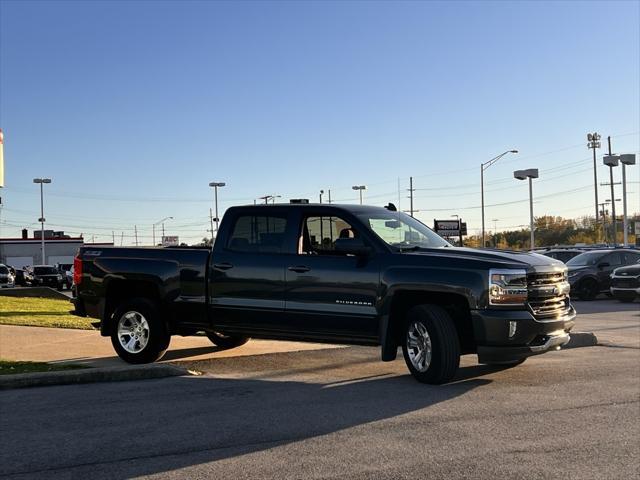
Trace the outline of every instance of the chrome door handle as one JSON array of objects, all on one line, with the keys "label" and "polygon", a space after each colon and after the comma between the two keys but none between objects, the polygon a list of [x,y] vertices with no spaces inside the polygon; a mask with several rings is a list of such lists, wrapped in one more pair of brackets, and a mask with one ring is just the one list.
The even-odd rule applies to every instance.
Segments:
[{"label": "chrome door handle", "polygon": [[225,262],[226,263],[217,263],[213,265],[214,267],[215,268],[221,270],[227,270],[233,268],[233,265],[229,263]]},{"label": "chrome door handle", "polygon": [[307,272],[311,270],[309,267],[300,265],[301,266],[292,266],[288,267],[288,270],[294,272],[299,273],[303,273]]}]

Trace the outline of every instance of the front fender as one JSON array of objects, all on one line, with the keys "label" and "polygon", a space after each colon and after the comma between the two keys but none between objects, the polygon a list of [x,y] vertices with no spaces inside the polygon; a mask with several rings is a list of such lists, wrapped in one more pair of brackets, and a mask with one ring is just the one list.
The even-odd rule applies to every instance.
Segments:
[{"label": "front fender", "polygon": [[380,310],[379,336],[382,349],[382,361],[390,361],[396,358],[397,344],[391,322],[392,306],[399,293],[406,292],[432,294],[454,294],[465,299],[470,309],[478,309],[486,300],[486,287],[487,283],[486,272],[438,267],[401,266],[388,269],[381,275],[383,294]]}]

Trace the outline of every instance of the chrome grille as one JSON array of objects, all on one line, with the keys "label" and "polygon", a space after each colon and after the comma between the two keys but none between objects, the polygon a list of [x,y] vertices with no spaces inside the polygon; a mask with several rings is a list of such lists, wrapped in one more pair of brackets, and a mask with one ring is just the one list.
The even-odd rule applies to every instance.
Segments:
[{"label": "chrome grille", "polygon": [[527,275],[528,293],[528,306],[535,318],[548,320],[556,318],[568,312],[570,308],[569,291],[569,285],[567,282],[567,274],[565,270],[560,272],[544,273],[533,273]]}]

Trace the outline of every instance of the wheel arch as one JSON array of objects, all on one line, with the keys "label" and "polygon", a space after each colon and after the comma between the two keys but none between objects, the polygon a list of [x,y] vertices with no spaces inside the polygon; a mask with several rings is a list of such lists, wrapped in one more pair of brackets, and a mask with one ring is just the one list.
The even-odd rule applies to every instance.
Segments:
[{"label": "wheel arch", "polygon": [[449,315],[453,321],[461,348],[462,353],[475,353],[476,345],[473,329],[469,300],[463,294],[449,291],[444,291],[416,289],[402,289],[394,292],[393,296],[389,299],[387,308],[380,323],[380,338],[383,361],[390,361],[396,358],[398,346],[402,343],[402,329],[407,312],[415,306],[422,304],[430,304],[442,307]]},{"label": "wheel arch", "polygon": [[145,298],[159,305],[161,301],[160,287],[154,282],[150,280],[136,280],[112,279],[105,284],[105,303],[103,315],[100,328],[101,336],[110,336],[114,323],[113,314],[116,309],[122,302],[135,298]]}]

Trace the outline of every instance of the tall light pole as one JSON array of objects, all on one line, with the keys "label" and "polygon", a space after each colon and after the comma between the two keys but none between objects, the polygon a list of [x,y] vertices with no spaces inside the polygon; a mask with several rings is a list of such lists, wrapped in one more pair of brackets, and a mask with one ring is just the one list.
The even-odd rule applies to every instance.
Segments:
[{"label": "tall light pole", "polygon": [[484,200],[484,171],[492,165],[496,163],[501,158],[510,153],[517,154],[519,150],[508,150],[493,158],[488,161],[481,164],[481,205],[482,227],[482,249],[485,245],[485,223]]},{"label": "tall light pole", "polygon": [[153,247],[154,246],[156,246],[155,233],[155,229],[156,225],[162,224],[162,235],[164,238],[164,222],[169,219],[174,219],[171,215],[160,220],[152,225]]},{"label": "tall light pole", "polygon": [[324,193],[324,190],[320,190],[319,197],[319,203],[322,204],[322,197]]},{"label": "tall light pole", "polygon": [[[221,187],[219,188],[226,186],[226,182],[211,182],[210,181],[209,186],[214,188],[214,193],[215,213],[215,217],[216,231],[216,235],[217,237],[218,225],[219,227],[218,205],[218,188]],[[213,237],[213,232],[212,235]]]},{"label": "tall light pole", "polygon": [[358,191],[359,191],[360,206],[361,205],[363,204],[363,195],[362,193],[364,189],[365,191],[367,187],[364,185],[355,185],[357,186],[352,186],[352,189]]},{"label": "tall light pole", "polygon": [[624,230],[623,237],[624,246],[628,246],[628,228],[627,205],[626,176],[626,165],[635,165],[636,161],[635,154],[621,154],[620,157],[620,161],[622,164],[622,172],[623,194],[623,226]]},{"label": "tall light pole", "polygon": [[592,149],[593,155],[594,179],[595,206],[595,224],[598,225],[599,210],[598,207],[598,194],[597,171],[596,150],[602,146],[600,141],[601,135],[596,132],[592,133],[588,133],[587,136],[588,143],[587,145],[589,149]]},{"label": "tall light pole", "polygon": [[41,245],[42,265],[46,264],[45,249],[45,242],[44,227],[45,219],[44,215],[43,198],[43,184],[47,184],[51,183],[51,179],[47,178],[35,178],[32,183],[40,184],[41,209],[41,216],[39,220],[41,224]]},{"label": "tall light pole", "polygon": [[532,179],[539,177],[539,173],[538,169],[529,169],[523,170],[514,171],[514,178],[520,180],[524,180],[528,179],[529,187],[529,199],[530,221],[530,248],[532,251],[535,247],[534,228],[533,206],[532,183]]}]

